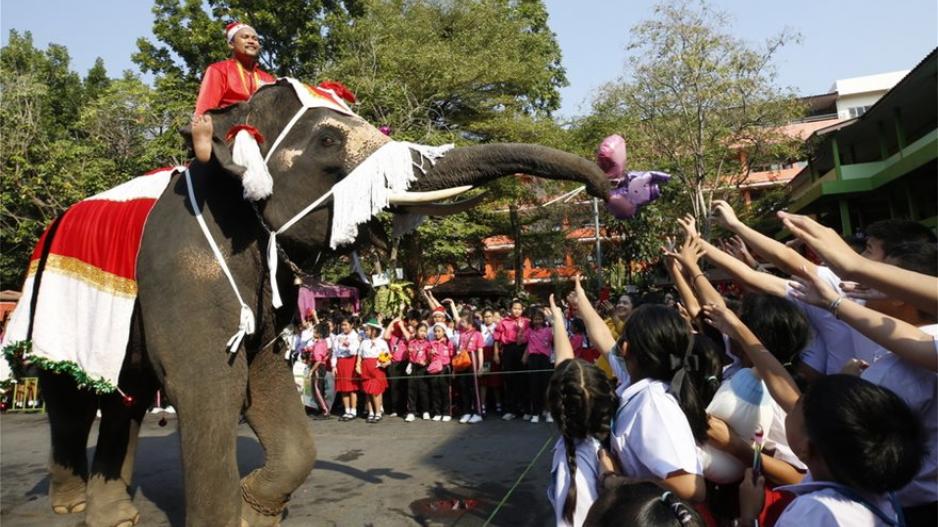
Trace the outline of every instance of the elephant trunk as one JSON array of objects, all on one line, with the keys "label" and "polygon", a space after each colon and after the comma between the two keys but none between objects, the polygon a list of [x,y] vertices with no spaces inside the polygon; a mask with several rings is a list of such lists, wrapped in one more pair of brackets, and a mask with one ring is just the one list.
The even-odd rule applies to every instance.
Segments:
[{"label": "elephant trunk", "polygon": [[609,198],[610,184],[606,176],[595,163],[575,155],[551,148],[536,145],[507,143],[506,144],[479,145],[454,149],[436,162],[434,166],[413,185],[412,191],[430,191],[465,186],[477,186],[500,177],[512,175],[529,175],[552,179],[576,181],[584,183],[589,194],[604,200]]}]

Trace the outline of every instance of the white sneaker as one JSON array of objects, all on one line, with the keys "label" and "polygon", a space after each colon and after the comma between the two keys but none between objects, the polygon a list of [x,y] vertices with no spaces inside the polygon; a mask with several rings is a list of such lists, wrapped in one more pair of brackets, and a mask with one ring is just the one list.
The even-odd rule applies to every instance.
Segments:
[{"label": "white sneaker", "polygon": [[101,410],[99,408],[96,413],[96,418],[101,418],[102,416]]},{"label": "white sneaker", "polygon": [[509,412],[507,413],[505,413],[502,417],[503,420],[508,421],[513,420],[517,417],[515,415]]},{"label": "white sneaker", "polygon": [[422,415],[422,419],[424,420],[428,420],[431,418],[429,413],[428,412],[424,412]]},{"label": "white sneaker", "polygon": [[523,416],[523,420],[528,421],[529,421],[533,418],[532,417],[530,414],[524,414]]},{"label": "white sneaker", "polygon": [[431,420],[434,421],[439,422],[440,420],[441,422],[442,416],[438,415],[434,415]]},{"label": "white sneaker", "polygon": [[406,421],[404,422],[411,422],[415,421],[416,418],[414,414],[412,413],[408,413],[404,420]]},{"label": "white sneaker", "polygon": [[466,414],[462,415],[459,419],[458,422],[462,424],[466,424],[469,420],[471,418],[471,414]]},{"label": "white sneaker", "polygon": [[531,417],[529,422],[535,424],[540,422],[540,420],[539,416],[535,415]]},{"label": "white sneaker", "polygon": [[164,411],[162,408],[158,407],[155,407],[148,413],[152,414],[156,414],[160,413]]},{"label": "white sneaker", "polygon": [[450,422],[452,419],[452,417],[448,415],[446,415],[442,417],[442,422]]},{"label": "white sneaker", "polygon": [[554,420],[551,415],[551,414],[548,413],[545,418],[545,421],[548,423],[553,423],[554,421]]},{"label": "white sneaker", "polygon": [[395,412],[393,412],[387,415],[389,417],[398,417],[398,414]]},{"label": "white sneaker", "polygon": [[166,413],[171,414],[176,414],[176,411],[173,406],[167,406],[164,410]]},{"label": "white sneaker", "polygon": [[482,422],[483,418],[479,415],[477,414],[473,414],[467,422],[469,423],[467,424],[475,424],[481,422]]}]

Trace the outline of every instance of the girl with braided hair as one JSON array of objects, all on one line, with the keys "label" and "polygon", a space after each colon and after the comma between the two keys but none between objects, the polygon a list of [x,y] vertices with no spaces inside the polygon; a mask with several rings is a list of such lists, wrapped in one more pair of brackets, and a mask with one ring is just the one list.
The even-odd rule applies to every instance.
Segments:
[{"label": "girl with braided hair", "polygon": [[550,307],[554,322],[553,326],[556,366],[548,386],[547,395],[549,410],[562,435],[555,445],[552,466],[552,482],[548,492],[548,497],[554,507],[556,525],[566,527],[578,527],[582,525],[591,506],[598,496],[598,479],[600,471],[597,457],[601,442],[608,437],[612,415],[616,406],[616,397],[611,384],[602,370],[586,361],[574,358],[573,350],[565,330],[563,313],[550,296]]}]

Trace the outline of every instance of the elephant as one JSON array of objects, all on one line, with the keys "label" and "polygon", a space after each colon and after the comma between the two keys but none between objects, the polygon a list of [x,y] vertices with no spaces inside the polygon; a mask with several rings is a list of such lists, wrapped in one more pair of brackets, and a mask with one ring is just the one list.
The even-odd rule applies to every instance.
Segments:
[{"label": "elephant", "polygon": [[[51,432],[50,499],[56,513],[83,512],[89,526],[133,525],[140,519],[129,494],[138,430],[155,391],[162,386],[178,413],[187,526],[278,525],[292,492],[306,480],[317,458],[312,430],[295,389],[278,334],[291,321],[296,303],[295,272],[305,262],[324,261],[363,244],[383,242],[381,223],[364,222],[353,243],[333,249],[329,226],[338,207],[326,200],[275,238],[281,264],[270,281],[269,234],[319,198],[392,139],[360,117],[318,107],[304,111],[266,163],[273,182],[271,195],[254,203],[243,198],[244,167],[237,164],[223,134],[237,125],[251,124],[264,138],[278,137],[303,106],[291,84],[283,79],[259,89],[250,100],[208,112],[215,130],[212,159],[207,163],[192,162],[187,171],[205,222],[230,271],[232,281],[255,316],[254,332],[246,335],[234,354],[224,344],[239,321],[240,305],[194,216],[186,174],[176,173],[154,205],[144,229],[137,259],[137,297],[132,317],[130,339],[119,379],[124,393],[98,397],[62,374],[43,373],[40,381],[46,399]],[[390,198],[387,209],[399,215],[415,212],[441,214],[466,207],[425,203],[498,178],[522,174],[583,182],[593,196],[608,199],[609,181],[593,162],[558,150],[530,144],[490,144],[453,148],[431,163],[417,149],[411,150],[415,179],[406,191]],[[242,414],[265,450],[265,465],[240,479],[236,459],[237,431]],[[84,451],[98,405],[102,414],[96,452],[90,468]],[[282,292],[282,308],[273,307],[273,288]],[[272,142],[258,144],[262,154],[271,154]]]}]

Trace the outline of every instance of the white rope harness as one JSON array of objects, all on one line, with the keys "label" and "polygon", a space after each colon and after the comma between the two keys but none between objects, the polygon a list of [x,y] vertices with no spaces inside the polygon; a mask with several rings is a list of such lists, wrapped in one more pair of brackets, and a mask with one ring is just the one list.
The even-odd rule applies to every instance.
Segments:
[{"label": "white rope harness", "polygon": [[220,250],[212,237],[195,197],[189,169],[187,167],[185,174],[189,200],[195,214],[195,218],[207,240],[212,251],[234,292],[240,305],[240,318],[238,331],[227,341],[226,345],[229,352],[236,353],[245,336],[255,333],[255,320],[253,312],[243,299]]},{"label": "white rope harness", "polygon": [[[424,163],[414,163],[410,151],[415,150],[432,164],[449,150],[453,148],[452,144],[435,147],[390,140],[380,147],[348,175],[334,185],[330,189],[275,230],[270,230],[266,256],[273,308],[280,308],[283,304],[276,279],[278,266],[277,237],[332,197],[336,198],[331,237],[331,248],[352,241],[357,233],[357,226],[388,206],[390,193],[405,191],[416,178],[413,173],[415,169],[425,173]],[[212,237],[196,202],[191,178],[187,168],[185,176],[188,188],[188,195],[197,220],[218,262],[236,295],[241,307],[239,330],[228,341],[228,351],[236,352],[245,335],[254,334],[255,320],[253,312],[244,302],[222,255]],[[273,153],[308,109],[315,106],[303,104],[276,138],[264,159],[266,165]]]}]

